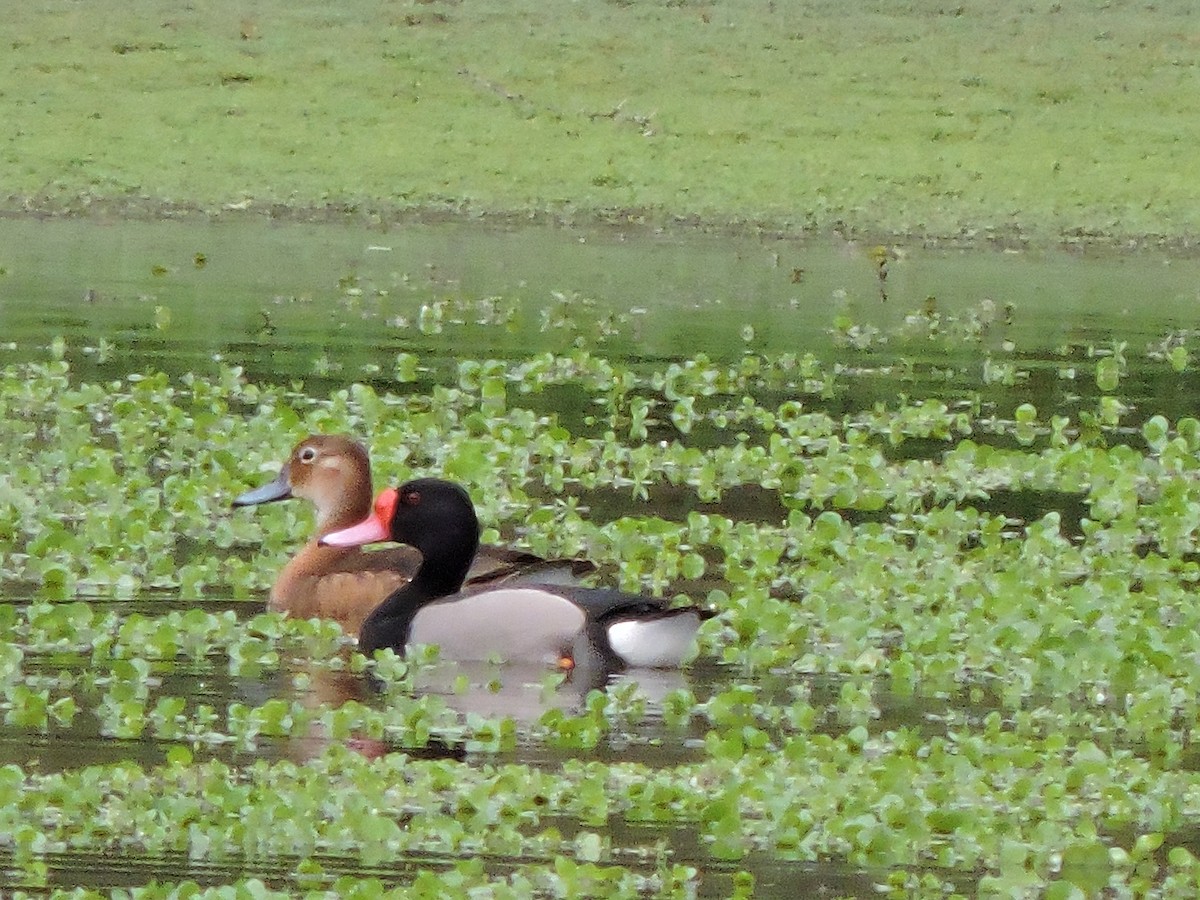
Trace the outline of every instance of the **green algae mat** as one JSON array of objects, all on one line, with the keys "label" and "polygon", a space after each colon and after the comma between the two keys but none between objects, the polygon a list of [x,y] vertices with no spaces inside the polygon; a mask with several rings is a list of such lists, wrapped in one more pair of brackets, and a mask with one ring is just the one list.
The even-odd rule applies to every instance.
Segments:
[{"label": "green algae mat", "polygon": [[[475,330],[506,330],[507,301],[488,294],[421,316],[421,299],[379,297],[396,343],[332,378],[322,340],[294,348],[313,362],[310,379],[250,377],[227,358],[176,376],[121,357],[138,339],[113,337],[103,380],[72,368],[103,350],[58,339],[1,370],[3,603],[0,607],[0,875],[12,891],[68,897],[433,897],[1192,896],[1200,883],[1197,753],[1200,422],[1156,412],[1195,392],[1195,333],[1175,328],[1151,340],[1123,341],[1120,312],[1048,351],[1024,352],[1001,308],[975,303],[952,315],[924,302],[890,325],[867,317],[826,330],[822,353],[758,349],[752,328],[720,355],[676,351],[656,360],[611,354],[605,342],[641,324],[616,318],[601,331],[548,310],[540,329],[569,335],[567,350],[466,357]],[[600,685],[510,666],[442,668],[434,654],[364,661],[331,624],[263,614],[262,598],[276,570],[311,525],[301,504],[232,512],[229,499],[273,470],[297,435],[316,430],[368,435],[380,482],[435,471],[466,483],[480,507],[486,539],[514,541],[544,555],[584,555],[599,563],[598,583],[692,598],[719,612],[703,629],[697,661],[684,673],[637,673]],[[431,334],[460,349],[455,356],[421,349]],[[360,303],[361,281],[322,289]]]}]

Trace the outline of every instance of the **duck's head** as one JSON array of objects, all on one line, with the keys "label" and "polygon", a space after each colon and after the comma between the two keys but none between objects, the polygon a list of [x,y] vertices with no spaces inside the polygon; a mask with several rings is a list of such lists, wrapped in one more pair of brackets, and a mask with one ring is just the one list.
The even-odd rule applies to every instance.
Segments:
[{"label": "duck's head", "polygon": [[364,517],[369,510],[372,486],[369,457],[365,446],[344,435],[310,435],[297,444],[276,478],[272,482],[242,494],[232,502],[235,507],[257,505],[296,497],[308,500],[316,506],[318,532],[337,529]]},{"label": "duck's head", "polygon": [[467,552],[473,555],[478,542],[479,526],[473,505],[467,492],[455,483],[433,478],[421,478],[380,492],[370,515],[356,525],[324,535],[320,543],[335,546],[355,546],[389,540],[410,545],[418,549],[426,559],[441,552]]}]

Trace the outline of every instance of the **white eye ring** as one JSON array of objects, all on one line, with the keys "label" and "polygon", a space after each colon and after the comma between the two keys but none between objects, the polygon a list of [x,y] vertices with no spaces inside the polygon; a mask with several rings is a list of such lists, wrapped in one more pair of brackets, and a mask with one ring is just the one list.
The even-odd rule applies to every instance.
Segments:
[{"label": "white eye ring", "polygon": [[303,463],[311,463],[317,458],[317,451],[311,447],[305,447],[300,452],[298,456],[299,460]]}]

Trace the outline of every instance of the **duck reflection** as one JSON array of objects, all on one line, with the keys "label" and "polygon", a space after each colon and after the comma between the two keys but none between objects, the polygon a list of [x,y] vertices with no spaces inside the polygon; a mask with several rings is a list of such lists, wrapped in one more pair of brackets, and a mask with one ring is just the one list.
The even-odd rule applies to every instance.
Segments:
[{"label": "duck reflection", "polygon": [[[398,667],[404,674],[394,680],[296,660],[276,684],[275,690],[264,684],[264,693],[276,697],[289,694],[313,711],[336,710],[351,702],[378,709],[393,704],[436,698],[433,728],[415,742],[355,730],[350,737],[332,733],[325,714],[285,740],[279,754],[299,764],[320,755],[337,742],[371,758],[399,751],[417,758],[465,759],[469,746],[477,746],[471,729],[480,722],[512,721],[518,733],[533,730],[550,709],[571,716],[585,713],[592,691],[608,692],[633,683],[651,708],[660,706],[667,694],[687,686],[687,676],[679,670],[613,670],[598,653],[592,664],[577,659],[575,669],[562,673],[534,663],[503,663],[436,660]],[[437,714],[443,708],[448,714],[443,718]]]}]

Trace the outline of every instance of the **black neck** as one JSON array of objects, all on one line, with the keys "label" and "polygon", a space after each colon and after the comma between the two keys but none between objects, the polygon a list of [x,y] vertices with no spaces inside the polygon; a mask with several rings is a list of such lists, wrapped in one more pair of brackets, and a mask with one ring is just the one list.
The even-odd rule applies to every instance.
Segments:
[{"label": "black neck", "polygon": [[396,590],[374,609],[362,624],[359,636],[359,651],[369,656],[377,649],[389,647],[402,655],[414,620],[422,607],[435,600],[457,593],[463,585],[478,546],[477,527],[451,535],[442,535],[433,545],[419,546],[423,558],[421,566],[410,583]]},{"label": "black neck", "polygon": [[402,656],[411,628],[413,619],[420,608],[432,598],[422,599],[410,584],[397,589],[369,614],[360,627],[358,650],[369,658],[377,649],[390,647]]}]

